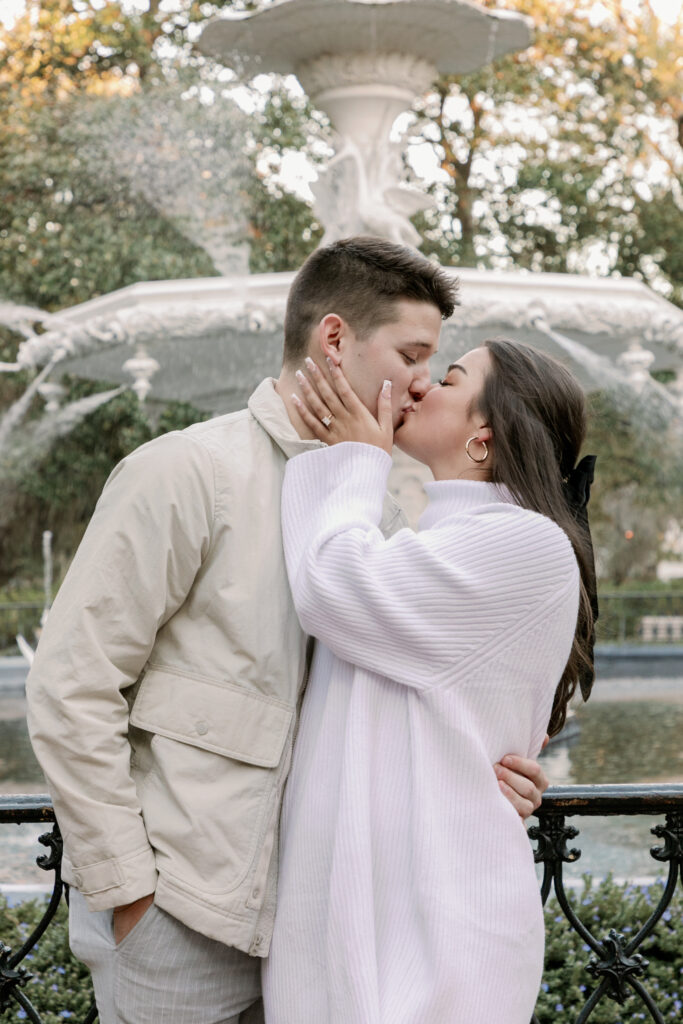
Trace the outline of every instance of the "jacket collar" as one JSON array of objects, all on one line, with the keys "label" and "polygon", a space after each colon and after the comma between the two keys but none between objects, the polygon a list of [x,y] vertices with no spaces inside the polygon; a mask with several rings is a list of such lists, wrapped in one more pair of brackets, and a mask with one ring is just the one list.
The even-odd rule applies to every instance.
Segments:
[{"label": "jacket collar", "polygon": [[325,447],[324,442],[317,440],[302,440],[289,419],[284,403],[275,390],[275,378],[265,378],[248,399],[248,409],[260,425],[283,452],[287,459],[308,450]]}]

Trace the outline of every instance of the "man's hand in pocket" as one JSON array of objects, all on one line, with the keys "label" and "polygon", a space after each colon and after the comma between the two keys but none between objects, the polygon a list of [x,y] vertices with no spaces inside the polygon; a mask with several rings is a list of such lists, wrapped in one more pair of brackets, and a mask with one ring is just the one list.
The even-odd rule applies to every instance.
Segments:
[{"label": "man's hand in pocket", "polygon": [[153,903],[154,895],[148,894],[128,904],[113,908],[113,927],[115,944],[118,945],[134,927]]}]

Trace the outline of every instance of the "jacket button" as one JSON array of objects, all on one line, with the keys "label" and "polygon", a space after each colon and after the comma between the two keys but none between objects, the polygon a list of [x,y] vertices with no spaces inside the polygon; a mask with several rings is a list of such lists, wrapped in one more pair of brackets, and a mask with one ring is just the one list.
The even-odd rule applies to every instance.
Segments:
[{"label": "jacket button", "polygon": [[209,725],[204,721],[200,721],[196,723],[196,730],[197,734],[203,736],[208,732]]},{"label": "jacket button", "polygon": [[253,899],[257,899],[259,897],[260,893],[260,889],[257,887],[252,890],[252,897]]}]

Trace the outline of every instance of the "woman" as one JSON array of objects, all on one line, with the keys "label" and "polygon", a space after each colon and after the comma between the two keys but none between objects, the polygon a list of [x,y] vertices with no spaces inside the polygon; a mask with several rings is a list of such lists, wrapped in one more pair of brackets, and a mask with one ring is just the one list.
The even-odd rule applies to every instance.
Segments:
[{"label": "woman", "polygon": [[542,908],[529,840],[516,812],[501,793],[490,766],[509,750],[535,758],[546,732],[560,731],[569,699],[590,661],[593,622],[586,585],[591,581],[591,545],[571,506],[572,473],[585,433],[584,399],[578,384],[560,364],[529,347],[498,339],[466,354],[407,416],[394,437],[398,447],[427,464],[434,475],[418,534],[406,529],[387,541],[378,530],[392,447],[390,383],[385,381],[375,420],[350,390],[338,365],[330,364],[330,380],[311,369],[297,408],[312,431],[331,446],[298,456],[289,462],[283,494],[283,533],[292,592],[304,629],[321,641],[311,671],[283,813],[281,871],[274,939],[264,979],[267,1024],[529,1024],[541,978],[544,938]]}]

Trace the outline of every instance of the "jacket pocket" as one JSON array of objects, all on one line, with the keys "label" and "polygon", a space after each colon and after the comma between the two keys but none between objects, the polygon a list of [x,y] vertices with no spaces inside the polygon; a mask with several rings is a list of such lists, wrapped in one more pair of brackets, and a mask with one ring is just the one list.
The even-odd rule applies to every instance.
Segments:
[{"label": "jacket pocket", "polygon": [[178,674],[168,670],[150,668],[143,678],[130,715],[131,724],[141,729],[251,764],[275,768],[279,763],[293,716],[292,710],[257,694],[203,679]]},{"label": "jacket pocket", "polygon": [[140,750],[135,777],[148,836],[156,852],[158,870],[174,876],[182,884],[206,895],[231,892],[243,881],[267,837],[264,832],[272,819],[272,802],[278,799],[278,770],[294,713],[285,705],[231,686],[150,666],[142,681],[130,715],[131,725],[151,735],[146,751]]}]

